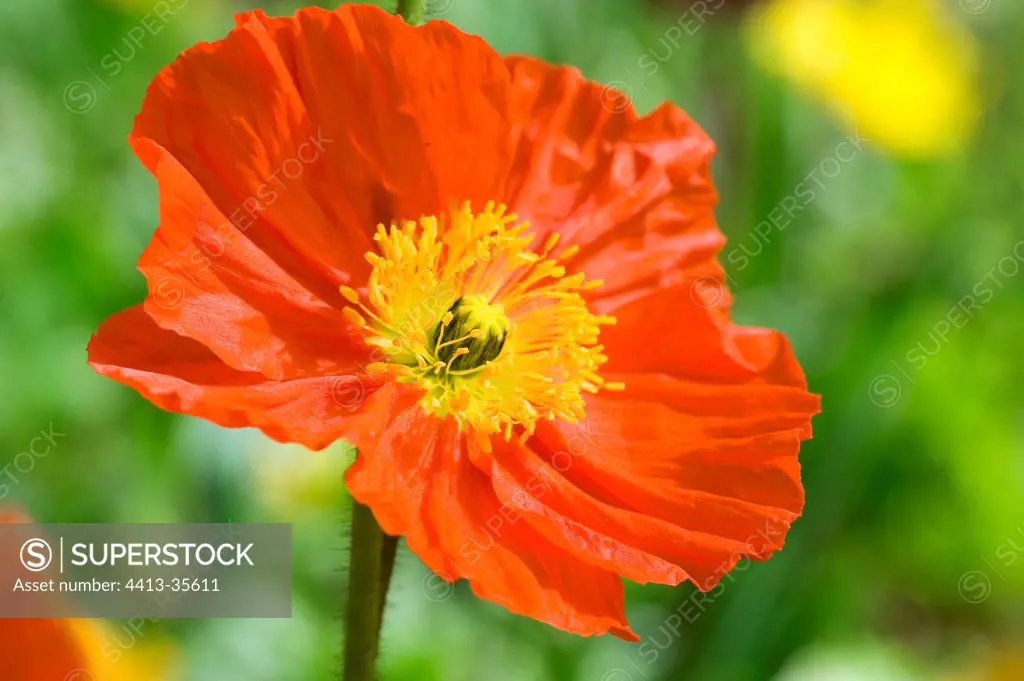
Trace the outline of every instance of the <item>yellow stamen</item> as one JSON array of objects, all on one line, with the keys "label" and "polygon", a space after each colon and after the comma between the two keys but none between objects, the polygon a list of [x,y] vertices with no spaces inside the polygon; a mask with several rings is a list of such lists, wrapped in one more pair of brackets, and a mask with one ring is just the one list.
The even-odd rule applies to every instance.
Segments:
[{"label": "yellow stamen", "polygon": [[345,317],[354,325],[358,327],[363,328],[367,326],[365,319],[355,310],[351,308],[345,308],[342,312]]},{"label": "yellow stamen", "polygon": [[575,256],[579,252],[580,248],[578,245],[572,245],[564,250],[559,256],[558,259],[561,263],[567,261]]},{"label": "yellow stamen", "polygon": [[550,235],[546,241],[542,252],[540,257],[547,257],[547,256],[555,246],[558,242],[560,238],[560,234],[556,232]]},{"label": "yellow stamen", "polygon": [[359,296],[357,292],[353,289],[347,286],[341,286],[340,291],[345,299],[349,301],[350,303],[355,304],[359,304]]},{"label": "yellow stamen", "polygon": [[367,369],[405,374],[399,379],[415,381],[424,391],[422,407],[439,418],[453,416],[461,426],[474,430],[478,443],[493,435],[529,437],[540,419],[578,421],[584,417],[584,393],[624,389],[622,383],[606,383],[597,372],[607,360],[597,342],[601,326],[615,323],[613,317],[591,313],[583,293],[602,285],[577,273],[567,274],[564,264],[580,250],[572,245],[554,258],[548,257],[560,240],[556,232],[546,238],[539,253],[529,250],[533,235],[504,205],[488,204],[482,212],[473,213],[467,203],[449,214],[378,226],[373,238],[378,250],[365,256],[372,266],[365,305],[354,288],[341,287],[342,296],[355,307],[343,310],[348,319],[368,333],[367,341],[379,357]]}]

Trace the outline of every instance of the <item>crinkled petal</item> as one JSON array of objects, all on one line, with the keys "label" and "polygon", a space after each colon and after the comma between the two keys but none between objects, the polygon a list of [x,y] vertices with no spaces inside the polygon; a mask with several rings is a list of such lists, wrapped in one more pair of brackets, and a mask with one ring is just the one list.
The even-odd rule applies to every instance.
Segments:
[{"label": "crinkled petal", "polygon": [[624,96],[585,79],[575,68],[554,66],[536,59],[516,56],[507,60],[512,76],[511,112],[516,153],[506,192],[506,201],[522,217],[530,220],[542,244],[549,233],[559,231],[564,245],[578,245],[582,250],[569,264],[571,270],[585,272],[590,279],[603,279],[606,283],[599,296],[655,287],[688,269],[704,267],[725,242],[712,215],[717,196],[709,172],[715,145],[692,119],[679,108],[666,103],[647,116],[638,117]]},{"label": "crinkled petal", "polygon": [[[810,436],[810,418],[819,411],[819,398],[807,392],[804,377],[781,333],[722,324],[709,310],[681,303],[684,286],[635,300],[616,310],[621,322],[603,338],[613,359],[603,377],[627,384],[624,392],[603,391],[587,400],[585,424],[542,423],[527,444],[494,442],[494,483],[502,502],[524,514],[530,525],[560,546],[596,566],[616,571],[636,581],[674,584],[687,577],[707,591],[744,556],[762,561],[782,546],[790,525],[801,513],[804,500],[798,457],[800,442]],[[649,337],[624,325],[622,321],[649,320],[660,332]]]},{"label": "crinkled petal", "polygon": [[581,635],[609,633],[632,640],[637,640],[625,621],[623,584],[616,573],[590,565],[551,543],[498,500],[488,475],[473,464],[468,446],[453,420],[442,421],[423,412],[414,395],[395,390],[389,413],[381,415],[386,426],[381,436],[354,436],[360,454],[346,475],[346,483],[354,498],[370,507],[386,533],[405,536],[408,544],[440,578],[450,581],[461,578],[467,579],[476,595],[502,605],[512,611]]},{"label": "crinkled petal", "polygon": [[89,363],[99,373],[132,387],[160,408],[204,418],[224,427],[256,427],[276,441],[299,443],[313,449],[321,449],[361,428],[380,400],[377,392],[387,384],[387,375],[370,375],[364,372],[359,361],[353,360],[346,373],[278,381],[269,380],[261,373],[239,371],[227,365],[202,344],[157,326],[139,305],[107,318],[92,339],[88,348]]},{"label": "crinkled petal", "polygon": [[499,194],[509,157],[507,109],[508,73],[501,58],[479,38],[467,35],[441,21],[418,29],[374,6],[345,4],[333,11],[310,7],[300,10],[292,17],[271,18],[258,11],[239,15],[236,28],[223,40],[190,48],[154,79],[130,137],[140,158],[155,174],[164,149],[193,176],[222,214],[246,228],[251,241],[301,284],[325,301],[340,303],[337,285],[362,280],[368,271],[362,255],[372,247],[370,236],[378,223],[436,213],[453,202],[470,201],[477,206]]},{"label": "crinkled petal", "polygon": [[213,203],[191,175],[169,153],[161,150],[156,170],[160,193],[160,226],[139,261],[139,268],[147,280],[149,292],[144,309],[159,325],[204,344],[226,364],[240,371],[259,372],[273,380],[339,373],[352,364],[352,358],[368,354],[360,336],[337,308],[327,304],[297,282],[250,239],[251,232],[237,228]]}]

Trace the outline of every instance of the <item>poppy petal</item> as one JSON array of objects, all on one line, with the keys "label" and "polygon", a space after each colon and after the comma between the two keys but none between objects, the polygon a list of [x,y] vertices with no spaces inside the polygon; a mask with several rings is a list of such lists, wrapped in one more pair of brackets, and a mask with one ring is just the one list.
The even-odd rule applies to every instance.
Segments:
[{"label": "poppy petal", "polygon": [[247,227],[250,240],[311,292],[327,302],[342,304],[336,287],[362,279],[368,271],[362,255],[372,248],[371,236],[376,223],[436,213],[453,201],[483,202],[498,195],[508,158],[506,103],[509,76],[500,57],[479,38],[468,36],[443,22],[416,29],[377,7],[346,4],[334,11],[305,7],[292,17],[272,18],[258,11],[238,16],[237,27],[222,41],[192,47],[158,75],[150,87],[131,136],[137,154],[155,174],[164,148],[196,179],[223,215]]},{"label": "poppy petal", "polygon": [[205,344],[225,363],[240,371],[257,371],[274,380],[337,373],[352,365],[352,357],[369,356],[360,334],[354,330],[339,309],[327,305],[293,279],[216,208],[197,183],[171,155],[162,150],[156,169],[160,192],[161,223],[152,240],[140,258],[139,267],[150,287],[144,310],[161,326]]},{"label": "poppy petal", "polygon": [[729,321],[729,291],[718,277],[707,275],[694,278],[685,278],[677,284],[651,293],[602,301],[601,310],[616,317],[616,325],[602,328],[601,341],[606,347],[609,360],[601,373],[663,373],[678,377],[729,383],[757,380],[771,380],[802,388],[806,387],[806,381],[783,335],[773,330],[737,327]]},{"label": "poppy petal", "polygon": [[559,231],[565,244],[579,245],[580,252],[570,263],[570,268],[606,282],[601,295],[656,285],[679,270],[704,265],[725,244],[712,212],[717,198],[709,168],[715,145],[692,119],[679,108],[666,103],[645,117],[638,117],[624,95],[585,79],[575,68],[554,66],[533,58],[517,56],[506,60],[512,75],[511,112],[515,145],[515,158],[506,191],[506,200],[521,217],[529,219],[541,244],[550,232]]},{"label": "poppy petal", "polygon": [[[704,590],[712,588],[743,556],[763,560],[782,546],[790,525],[802,511],[804,499],[797,457],[801,440],[810,436],[810,419],[819,409],[819,397],[806,392],[805,381],[785,339],[778,332],[722,325],[710,311],[682,303],[685,286],[638,299],[615,311],[621,322],[604,338],[616,370],[602,372],[608,380],[626,383],[623,392],[603,391],[587,401],[586,424],[542,423],[526,446],[495,443],[494,479],[501,501],[524,513],[529,523],[546,537],[597,566],[616,569],[633,580],[673,584],[688,577]],[[643,336],[643,324],[615,333],[638,320],[659,327],[656,336]]]},{"label": "poppy petal", "polygon": [[160,408],[204,418],[225,427],[256,427],[276,441],[300,443],[312,449],[321,449],[363,427],[366,412],[372,412],[379,399],[376,394],[386,383],[386,376],[366,374],[355,360],[345,373],[280,381],[269,380],[260,373],[238,371],[224,363],[204,345],[158,326],[138,305],[109,317],[92,338],[88,349],[89,363],[99,373],[132,387]]},{"label": "poppy petal", "polygon": [[[796,456],[800,441],[798,429],[760,435],[762,414],[754,412],[694,416],[651,401],[594,398],[588,405],[588,421],[593,435],[583,435],[567,426],[540,428],[530,444],[531,455],[501,461],[506,468],[495,478],[508,484],[502,499],[527,513],[528,521],[552,540],[574,550],[597,566],[617,565],[624,575],[637,581],[673,584],[689,577],[703,589],[711,588],[743,556],[763,560],[781,546],[789,527],[803,508],[803,495]],[[542,493],[524,496],[530,480],[544,480]],[[583,450],[569,460],[565,455],[575,441]],[[580,543],[581,529],[587,530],[589,544]]]},{"label": "poppy petal", "polygon": [[346,484],[354,498],[370,507],[384,530],[391,535],[404,535],[409,546],[442,580],[468,579],[475,595],[501,604],[510,610],[578,634],[587,635],[610,632],[628,640],[638,640],[625,621],[623,585],[616,573],[588,565],[565,550],[558,548],[500,503],[488,475],[473,463],[474,454],[453,420],[442,421],[423,412],[412,395],[396,392],[390,412],[382,418],[388,424],[381,437],[355,435],[359,456],[346,475]]}]

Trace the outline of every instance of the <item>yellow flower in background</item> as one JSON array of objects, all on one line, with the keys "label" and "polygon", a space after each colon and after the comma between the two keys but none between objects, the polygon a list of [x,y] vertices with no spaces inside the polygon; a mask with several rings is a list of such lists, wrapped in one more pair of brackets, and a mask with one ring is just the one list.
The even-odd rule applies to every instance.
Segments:
[{"label": "yellow flower in background", "polygon": [[748,34],[754,54],[767,68],[777,71],[825,101],[868,138],[900,155],[925,157],[941,155],[962,147],[976,124],[978,113],[975,46],[970,32],[950,18],[935,0],[772,0],[752,14]]}]

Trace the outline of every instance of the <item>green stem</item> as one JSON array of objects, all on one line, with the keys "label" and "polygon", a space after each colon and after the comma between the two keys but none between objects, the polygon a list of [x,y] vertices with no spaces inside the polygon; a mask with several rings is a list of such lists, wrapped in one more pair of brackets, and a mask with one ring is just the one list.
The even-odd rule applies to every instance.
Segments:
[{"label": "green stem", "polygon": [[348,600],[345,617],[346,634],[344,652],[344,668],[343,681],[373,681],[383,618],[383,608],[394,560],[396,539],[385,536],[368,507],[352,501],[351,552],[349,573]]},{"label": "green stem", "polygon": [[379,625],[383,625],[383,611],[386,604],[386,600],[397,554],[398,538],[385,534],[384,533],[381,554],[381,564],[382,572],[380,582],[382,595],[380,605],[381,612]]},{"label": "green stem", "polygon": [[403,17],[408,24],[415,25],[422,23],[424,16],[424,8],[426,0],[398,0],[395,13]]}]

